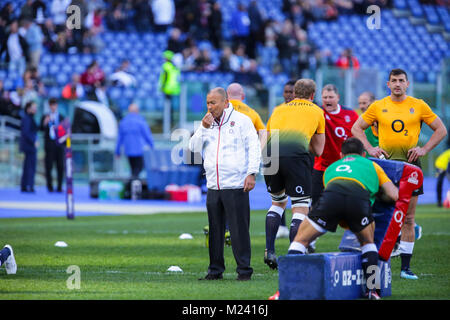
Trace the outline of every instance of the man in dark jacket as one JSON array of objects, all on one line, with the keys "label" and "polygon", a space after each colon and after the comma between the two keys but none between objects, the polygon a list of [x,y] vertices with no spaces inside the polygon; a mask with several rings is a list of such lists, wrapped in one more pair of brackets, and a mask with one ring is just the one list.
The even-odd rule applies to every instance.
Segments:
[{"label": "man in dark jacket", "polygon": [[37,152],[37,135],[38,127],[35,121],[34,116],[37,110],[36,103],[31,101],[26,104],[25,109],[25,113],[22,119],[21,124],[20,151],[24,153],[25,157],[24,158],[23,169],[21,181],[21,192],[34,192],[34,179],[36,170]]},{"label": "man in dark jacket", "polygon": [[25,70],[26,64],[29,60],[29,47],[24,37],[21,36],[18,31],[19,27],[18,21],[15,20],[11,23],[9,32],[3,42],[0,51],[0,58],[6,50],[5,58],[5,62],[9,64],[9,71],[17,71],[21,76]]},{"label": "man in dark jacket", "polygon": [[63,173],[64,165],[64,146],[57,142],[57,126],[65,119],[58,111],[58,104],[56,98],[51,98],[49,101],[50,113],[46,114],[42,116],[40,128],[44,133],[45,164],[45,169],[47,188],[49,192],[53,192],[53,184],[51,170],[52,172],[53,163],[56,163],[57,173],[57,192],[62,192]]}]

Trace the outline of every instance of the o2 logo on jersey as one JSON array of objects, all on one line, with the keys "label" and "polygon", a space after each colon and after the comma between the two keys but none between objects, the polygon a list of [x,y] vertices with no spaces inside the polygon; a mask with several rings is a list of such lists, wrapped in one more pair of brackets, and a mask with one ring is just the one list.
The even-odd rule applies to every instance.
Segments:
[{"label": "o2 logo on jersey", "polygon": [[405,129],[405,124],[402,120],[398,119],[396,120],[394,120],[391,125],[392,130],[397,133],[400,133],[404,131],[404,136],[408,136],[408,131],[409,130]]},{"label": "o2 logo on jersey", "polygon": [[295,191],[299,194],[304,194],[304,192],[302,186],[296,186]]},{"label": "o2 logo on jersey", "polygon": [[346,172],[351,173],[352,171],[351,167],[348,165],[338,165],[340,166],[336,167],[336,171],[339,172]]},{"label": "o2 logo on jersey", "polygon": [[335,135],[340,138],[343,138],[343,140],[346,140],[348,137],[346,133],[344,128],[342,127],[336,127],[335,130]]}]

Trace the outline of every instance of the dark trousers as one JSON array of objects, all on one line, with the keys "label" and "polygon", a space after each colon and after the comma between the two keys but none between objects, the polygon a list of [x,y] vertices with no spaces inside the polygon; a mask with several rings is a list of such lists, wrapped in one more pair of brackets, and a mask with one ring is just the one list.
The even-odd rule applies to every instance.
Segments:
[{"label": "dark trousers", "polygon": [[209,227],[209,250],[210,264],[207,273],[215,275],[221,274],[225,271],[224,252],[224,244],[225,222],[228,221],[231,238],[231,244],[234,257],[237,265],[236,272],[241,275],[250,275],[254,272],[250,266],[251,254],[250,235],[249,231],[250,221],[249,193],[242,190],[244,189],[234,189],[214,190],[208,189],[206,203],[208,215]]},{"label": "dark trousers", "polygon": [[28,152],[23,153],[25,156],[23,164],[23,168],[21,182],[21,190],[25,191],[29,191],[34,190],[34,186],[35,176],[36,169],[37,155],[36,151],[32,151]]},{"label": "dark trousers", "polygon": [[144,165],[143,158],[142,156],[128,156],[128,159],[131,170],[132,175],[132,179],[138,178],[140,173],[142,170]]},{"label": "dark trousers", "polygon": [[46,176],[47,188],[49,191],[53,191],[53,181],[52,174],[53,164],[56,164],[57,174],[57,190],[60,191],[62,190],[62,186],[64,171],[64,147],[56,144],[56,142],[50,142],[45,147],[45,172]]}]

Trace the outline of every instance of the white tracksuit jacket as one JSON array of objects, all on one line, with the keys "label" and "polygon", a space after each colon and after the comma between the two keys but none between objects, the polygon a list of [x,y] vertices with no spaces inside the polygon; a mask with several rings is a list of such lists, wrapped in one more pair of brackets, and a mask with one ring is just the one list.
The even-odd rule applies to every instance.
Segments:
[{"label": "white tracksuit jacket", "polygon": [[215,123],[209,128],[205,128],[201,124],[189,141],[189,147],[191,151],[201,153],[204,160],[204,167],[206,172],[207,188],[216,190],[227,189],[236,189],[243,188],[245,178],[251,174],[257,174],[259,170],[261,158],[261,153],[260,144],[257,133],[250,118],[243,114],[235,110],[231,104],[224,111],[220,120],[220,124]]}]

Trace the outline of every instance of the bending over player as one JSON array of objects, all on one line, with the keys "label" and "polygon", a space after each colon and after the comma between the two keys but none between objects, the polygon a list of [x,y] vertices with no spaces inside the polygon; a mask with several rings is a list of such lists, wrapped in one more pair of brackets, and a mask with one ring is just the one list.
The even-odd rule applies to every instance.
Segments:
[{"label": "bending over player", "polygon": [[[338,224],[347,225],[352,232],[356,234],[361,245],[362,257],[362,267],[367,280],[373,273],[369,267],[378,265],[378,251],[374,241],[374,233],[375,225],[371,210],[376,195],[381,188],[381,200],[395,202],[398,198],[398,190],[379,165],[365,158],[364,146],[361,141],[356,138],[349,138],[342,144],[341,159],[330,165],[325,172],[324,177],[325,190],[318,202],[301,225],[295,238],[289,248],[289,254],[304,254],[309,244],[318,237],[328,231],[335,232]],[[375,289],[367,287],[367,295],[369,299],[380,299]]]}]

